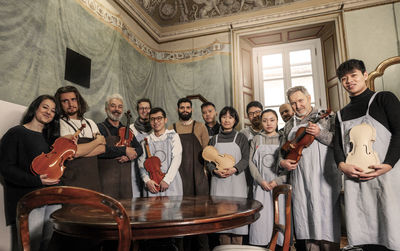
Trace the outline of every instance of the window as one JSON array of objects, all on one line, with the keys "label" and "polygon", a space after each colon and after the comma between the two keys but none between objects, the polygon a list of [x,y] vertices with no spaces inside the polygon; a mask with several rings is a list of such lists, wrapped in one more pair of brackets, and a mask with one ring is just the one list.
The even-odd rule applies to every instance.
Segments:
[{"label": "window", "polygon": [[[253,51],[254,64],[256,91],[255,95],[257,99],[263,102],[265,109],[274,109],[279,114],[279,106],[284,103],[287,103],[286,92],[290,87],[302,85],[306,87],[310,94],[312,99],[312,105],[318,107],[326,107],[326,101],[323,75],[321,50],[319,38],[305,41],[285,44],[281,45],[256,48]],[[283,127],[284,123],[279,116],[279,128]]]}]

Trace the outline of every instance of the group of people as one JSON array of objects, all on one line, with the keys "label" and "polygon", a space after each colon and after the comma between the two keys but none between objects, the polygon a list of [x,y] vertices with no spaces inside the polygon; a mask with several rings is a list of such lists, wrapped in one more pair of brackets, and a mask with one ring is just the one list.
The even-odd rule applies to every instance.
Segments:
[{"label": "group of people", "polygon": [[[239,122],[239,115],[235,108],[227,106],[218,112],[214,104],[210,102],[202,103],[201,110],[205,124],[192,119],[192,101],[182,97],[177,103],[178,121],[167,128],[168,119],[165,111],[159,107],[153,107],[149,99],[138,99],[136,107],[138,117],[131,125],[124,125],[120,122],[125,106],[122,96],[118,94],[109,95],[105,102],[106,119],[98,124],[84,116],[89,107],[75,86],[60,87],[53,96],[41,95],[31,103],[20,124],[10,129],[2,138],[0,164],[5,183],[6,220],[12,227],[15,236],[16,205],[19,199],[27,193],[42,187],[61,184],[92,189],[119,199],[154,196],[188,196],[205,195],[250,197],[260,201],[264,206],[257,221],[252,224],[219,233],[219,244],[243,244],[243,236],[248,235],[249,244],[263,246],[268,244],[272,231],[273,220],[272,209],[272,189],[280,184],[289,183],[293,188],[292,204],[293,232],[296,250],[339,250],[341,213],[339,196],[342,189],[342,172],[344,176],[345,214],[349,244],[362,246],[363,250],[400,250],[400,218],[397,214],[400,210],[400,203],[396,191],[400,191],[398,160],[400,156],[400,120],[395,111],[400,109],[400,103],[397,97],[389,92],[373,92],[367,88],[366,81],[368,76],[363,61],[352,59],[341,64],[337,70],[337,77],[350,97],[351,102],[335,115],[311,106],[311,94],[302,86],[296,86],[287,90],[288,104],[281,105],[279,112],[286,125],[278,131],[278,115],[275,110],[265,109],[259,101],[251,101],[246,108],[246,113],[251,125],[238,132],[235,128]],[[77,151],[73,159],[65,162],[66,170],[60,179],[50,179],[45,175],[34,175],[30,169],[31,161],[41,153],[49,152],[55,139],[61,136],[76,141]],[[346,163],[346,157],[352,148],[349,138],[349,132],[356,124],[367,123],[376,129],[377,138],[372,148],[378,152],[381,164],[370,166],[372,172],[365,174],[359,167]],[[30,217],[31,235],[34,242],[33,251],[46,247],[51,236],[48,221],[49,214],[60,207],[56,205],[35,209],[35,217]],[[302,127],[306,127],[305,132],[315,137],[312,143],[304,149],[298,161],[287,159],[281,150],[283,145],[296,137],[296,132]],[[229,154],[235,158],[234,166],[221,170],[212,162],[206,162],[201,157],[201,152],[208,145],[214,146],[220,154]],[[184,238],[182,246],[184,250],[209,250],[208,235],[200,235]],[[145,167],[145,162],[149,155],[158,157],[161,162],[161,170],[165,175],[160,183],[153,181]],[[119,128],[130,127],[134,136],[129,146],[117,146]],[[78,137],[72,135],[85,124]],[[283,222],[284,211],[282,207],[281,217]]]}]

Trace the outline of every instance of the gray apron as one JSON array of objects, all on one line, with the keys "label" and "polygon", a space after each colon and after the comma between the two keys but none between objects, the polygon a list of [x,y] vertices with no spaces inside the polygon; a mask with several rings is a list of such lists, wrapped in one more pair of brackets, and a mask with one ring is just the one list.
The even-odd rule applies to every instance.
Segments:
[{"label": "gray apron", "polygon": [[[211,186],[210,195],[236,197],[240,197],[247,198],[247,185],[244,171],[239,174],[234,174],[226,178],[221,178],[213,175],[211,179]],[[218,134],[216,137],[216,143],[214,147],[217,149],[220,154],[228,154],[232,155],[235,159],[235,165],[242,159],[241,150],[237,144],[235,144],[238,133],[236,132],[233,142],[218,143]],[[248,225],[244,226],[233,229],[220,232],[218,233],[230,233],[240,235],[248,235]]]},{"label": "gray apron", "polygon": [[[249,236],[249,243],[253,245],[261,245],[263,246],[268,244],[271,238],[273,230],[274,219],[273,202],[272,191],[266,191],[256,182],[254,182],[253,191],[254,199],[260,201],[264,206],[260,213],[260,218],[255,222],[250,225]],[[260,144],[254,154],[253,161],[258,168],[260,173],[265,181],[270,182],[278,176],[275,169],[276,160],[278,155],[279,145],[272,145]],[[279,202],[279,216],[281,225],[285,223],[285,199],[280,195]],[[278,240],[278,245],[283,245],[283,235],[279,233]],[[261,138],[265,141],[264,137]]]},{"label": "gray apron", "polygon": [[[336,166],[333,150],[315,139],[311,145],[302,151],[303,155],[298,163],[298,167],[291,172],[291,181],[293,189],[292,198],[294,226],[295,234],[296,238],[300,240],[305,239],[322,240],[339,243],[340,241],[340,209],[339,198],[341,187],[341,175]],[[301,127],[307,126],[308,122],[303,124],[296,125],[296,118],[294,118],[294,126],[288,135],[288,140],[294,139],[297,130]]]},{"label": "gray apron", "polygon": [[[400,181],[400,161],[398,161],[390,171],[378,177],[368,181],[359,181],[351,179],[345,176],[345,184],[344,188],[345,196],[345,202],[346,222],[349,244],[353,245],[370,244],[374,244],[383,245],[387,248],[394,250],[400,250]],[[368,123],[376,129],[376,140],[373,144],[373,149],[378,153],[381,163],[385,158],[391,137],[391,133],[381,124],[369,115],[369,108],[377,93],[371,97],[365,116],[342,122],[340,112],[337,113],[341,127],[342,135],[342,140],[346,157],[350,150],[349,137],[349,132],[351,128],[362,123]]]},{"label": "gray apron", "polygon": [[[157,156],[160,160],[162,165],[160,170],[164,173],[167,173],[171,163],[172,157],[172,140],[173,134],[168,134],[166,140],[160,141],[153,141],[149,140],[149,146],[152,156]],[[183,187],[181,177],[179,171],[178,171],[172,182],[169,184],[169,188],[165,191],[154,194],[150,192],[146,189],[145,194],[147,193],[147,197],[162,196],[178,196],[183,195]],[[147,170],[143,170],[148,174]]]},{"label": "gray apron", "polygon": [[[136,158],[135,160],[130,162],[131,164],[131,169],[132,197],[142,197],[142,194],[144,190],[144,186],[143,181],[140,176],[139,166],[138,163],[138,159]],[[143,139],[149,135],[149,134],[145,132],[141,132],[137,130],[134,126],[129,127],[134,131],[134,135],[137,141],[142,145]]]},{"label": "gray apron", "polygon": [[[115,159],[98,159],[99,172],[100,176],[100,180],[102,191],[105,194],[117,199],[128,199],[132,198],[131,169],[131,162],[120,163]],[[108,146],[114,146],[120,140],[118,136],[113,136],[110,131],[104,123],[103,125],[107,132],[107,135],[104,135]],[[140,190],[138,188],[136,192],[140,194]]]}]

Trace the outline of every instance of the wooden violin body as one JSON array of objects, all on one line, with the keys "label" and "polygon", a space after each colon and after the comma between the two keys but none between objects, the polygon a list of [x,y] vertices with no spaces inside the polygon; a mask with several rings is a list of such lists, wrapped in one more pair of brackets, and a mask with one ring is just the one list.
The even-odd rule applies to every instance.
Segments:
[{"label": "wooden violin body", "polygon": [[215,163],[217,170],[221,170],[234,167],[235,163],[235,159],[232,155],[226,154],[219,154],[218,150],[213,146],[207,146],[203,149],[202,156],[204,160],[209,161]]},{"label": "wooden violin body", "polygon": [[346,164],[352,164],[363,169],[364,173],[370,173],[376,170],[368,168],[369,166],[374,165],[380,164],[379,158],[377,153],[373,150],[372,145],[376,138],[376,132],[375,128],[366,123],[362,123],[362,124],[355,126],[351,129],[349,134],[350,138],[350,143],[352,144],[352,148],[348,155],[346,159]]},{"label": "wooden violin body", "polygon": [[130,146],[134,136],[133,132],[129,127],[130,123],[131,113],[129,109],[125,114],[126,118],[127,116],[127,121],[126,126],[119,128],[119,131],[118,133],[120,140],[114,145],[119,146],[125,146],[129,147]]},{"label": "wooden violin body", "polygon": [[[281,148],[281,152],[283,156],[284,159],[296,160],[296,164],[300,159],[301,158],[303,149],[311,145],[313,142],[315,138],[314,136],[306,132],[307,127],[300,127],[296,132],[294,139],[286,142],[285,143]],[[309,122],[316,123],[321,119],[327,117],[331,113],[331,109],[328,109],[325,113],[317,117],[311,121]]]},{"label": "wooden violin body", "polygon": [[[146,169],[149,173],[151,181],[152,180],[158,184],[160,184],[166,174],[161,171],[161,165],[162,167],[161,161],[157,156],[153,156],[151,155],[148,143],[147,138],[145,138],[145,146],[147,154],[147,158],[144,163],[145,170]],[[156,187],[156,188],[159,192],[159,188]]]},{"label": "wooden violin body", "polygon": [[[77,150],[77,146],[73,140],[64,137],[60,137],[53,143],[51,152],[47,153],[42,153],[33,160],[31,164],[31,170],[34,174],[39,175],[47,174],[47,178],[54,179],[58,179],[62,176],[65,169],[64,161],[73,157]],[[74,134],[74,137],[77,137],[81,131],[86,125],[82,123],[82,127]]]}]

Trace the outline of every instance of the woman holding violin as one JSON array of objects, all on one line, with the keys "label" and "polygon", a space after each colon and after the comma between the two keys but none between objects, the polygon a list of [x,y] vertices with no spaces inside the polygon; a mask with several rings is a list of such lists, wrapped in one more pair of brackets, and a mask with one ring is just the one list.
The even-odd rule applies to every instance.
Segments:
[{"label": "woman holding violin", "polygon": [[142,187],[137,181],[136,177],[131,177],[137,173],[130,169],[135,167],[131,164],[132,160],[136,162],[138,157],[142,155],[143,151],[141,147],[133,133],[129,128],[130,113],[126,112],[127,120],[127,126],[124,126],[120,121],[123,115],[123,111],[124,105],[122,96],[118,94],[112,94],[106,98],[105,107],[105,111],[108,117],[102,122],[97,124],[100,132],[105,137],[107,145],[105,153],[100,155],[98,162],[101,188],[102,192],[117,199],[126,199],[134,197],[141,197]]},{"label": "woman holding violin", "polygon": [[341,187],[341,176],[336,166],[331,145],[334,129],[334,116],[328,116],[323,119],[318,119],[322,116],[326,115],[326,111],[319,111],[311,106],[311,97],[305,87],[301,86],[296,86],[287,90],[287,98],[295,113],[295,115],[286,123],[283,133],[282,148],[288,140],[294,149],[298,149],[297,145],[301,140],[294,140],[300,135],[299,130],[305,132],[303,138],[309,138],[308,142],[304,142],[304,146],[301,152],[297,152],[299,158],[291,159],[283,157],[281,153],[278,162],[280,166],[290,172],[289,179],[293,189],[292,199],[293,211],[293,220],[294,232],[296,239],[296,250],[339,250],[340,234],[340,215],[339,198]]},{"label": "woman holding violin", "polygon": [[[32,160],[43,152],[46,153],[50,152],[50,147],[54,141],[58,136],[59,130],[58,123],[58,117],[54,97],[47,95],[41,95],[34,100],[29,106],[21,121],[20,125],[10,128],[2,138],[1,143],[1,152],[0,163],[1,171],[5,184],[5,198],[6,224],[12,226],[13,246],[13,250],[17,250],[16,215],[16,210],[17,202],[26,194],[33,191],[47,186],[59,184],[59,179],[49,179],[46,174],[40,175],[33,174],[30,169]],[[31,238],[31,250],[45,250],[52,233],[52,227],[49,221],[49,215],[61,206],[56,205],[41,207],[33,210],[29,218],[29,226]]]}]

